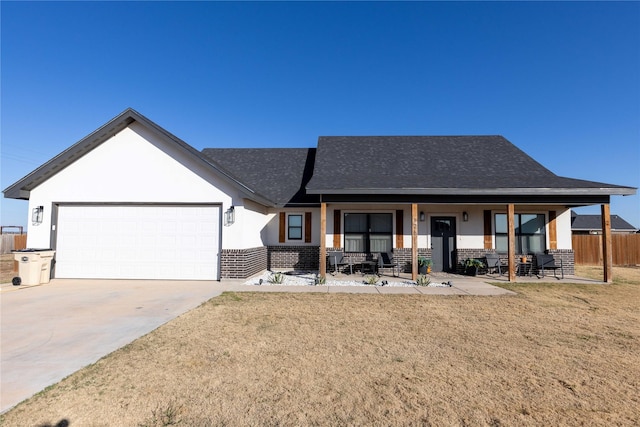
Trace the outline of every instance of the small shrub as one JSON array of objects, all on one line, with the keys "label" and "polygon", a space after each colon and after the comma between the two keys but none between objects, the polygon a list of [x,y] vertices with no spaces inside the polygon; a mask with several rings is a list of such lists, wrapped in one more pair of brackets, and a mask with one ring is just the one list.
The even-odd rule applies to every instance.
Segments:
[{"label": "small shrub", "polygon": [[268,279],[268,282],[272,284],[282,284],[284,280],[284,274],[280,272],[274,272],[276,273],[272,273]]},{"label": "small shrub", "polygon": [[424,275],[419,275],[416,280],[416,284],[419,286],[427,286],[431,283],[431,279],[428,276]]},{"label": "small shrub", "polygon": [[326,277],[323,277],[318,274],[317,273],[314,281],[314,285],[325,285],[326,283]]},{"label": "small shrub", "polygon": [[379,279],[378,277],[374,275],[370,275],[365,278],[364,283],[370,285],[377,285]]},{"label": "small shrub", "polygon": [[152,412],[152,416],[137,426],[141,427],[165,427],[179,424],[182,421],[177,417],[182,411],[182,407],[175,404],[175,402],[171,401],[164,408],[159,405]]}]

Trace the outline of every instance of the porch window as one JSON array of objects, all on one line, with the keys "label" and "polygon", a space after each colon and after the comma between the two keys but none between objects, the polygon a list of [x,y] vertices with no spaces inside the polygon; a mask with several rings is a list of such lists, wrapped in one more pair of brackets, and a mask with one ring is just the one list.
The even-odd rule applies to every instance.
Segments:
[{"label": "porch window", "polygon": [[[545,232],[545,214],[514,214],[515,240],[515,249],[516,253],[525,254],[541,252],[545,250],[546,243]],[[495,214],[495,226],[496,248],[497,252],[508,252],[508,237],[507,214]]]},{"label": "porch window", "polygon": [[288,215],[288,240],[302,240],[302,214],[296,214],[294,215]]},{"label": "porch window", "polygon": [[362,252],[366,253],[387,252],[392,252],[392,237],[393,231],[392,218],[392,214],[388,213],[346,213],[344,216],[344,246],[346,252]]}]

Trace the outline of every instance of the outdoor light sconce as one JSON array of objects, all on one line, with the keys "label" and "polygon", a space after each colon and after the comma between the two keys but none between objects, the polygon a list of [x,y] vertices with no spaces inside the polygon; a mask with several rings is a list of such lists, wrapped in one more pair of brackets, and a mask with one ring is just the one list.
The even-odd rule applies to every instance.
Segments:
[{"label": "outdoor light sconce", "polygon": [[425,220],[425,214],[422,210],[419,214],[419,220],[422,222],[426,221]]},{"label": "outdoor light sconce", "polygon": [[224,226],[228,226],[232,225],[235,221],[235,215],[234,206],[230,206],[225,212],[224,221]]},{"label": "outdoor light sconce", "polygon": [[466,222],[468,221],[469,217],[467,212],[465,210],[462,214],[463,221]]},{"label": "outdoor light sconce", "polygon": [[32,225],[38,225],[42,223],[43,221],[43,217],[44,207],[42,206],[38,206],[32,209]]}]

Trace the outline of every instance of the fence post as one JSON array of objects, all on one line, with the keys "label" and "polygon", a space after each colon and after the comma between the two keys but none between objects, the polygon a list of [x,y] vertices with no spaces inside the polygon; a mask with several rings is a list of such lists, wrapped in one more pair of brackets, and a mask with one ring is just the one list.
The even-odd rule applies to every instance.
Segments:
[{"label": "fence post", "polygon": [[613,280],[612,269],[612,264],[613,260],[612,251],[611,225],[610,216],[610,204],[601,204],[601,211],[603,238],[602,248],[604,273],[603,274],[603,281],[610,284]]}]

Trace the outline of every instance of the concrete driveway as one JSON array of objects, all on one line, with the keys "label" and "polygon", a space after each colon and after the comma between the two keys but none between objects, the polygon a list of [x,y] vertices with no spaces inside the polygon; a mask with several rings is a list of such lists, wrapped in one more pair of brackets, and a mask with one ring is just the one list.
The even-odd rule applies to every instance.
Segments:
[{"label": "concrete driveway", "polygon": [[216,282],[85,280],[70,280],[56,279],[45,285],[30,287],[14,287],[10,285],[2,285],[1,302],[0,412],[4,412],[25,399],[141,336],[221,293],[221,289]]},{"label": "concrete driveway", "polygon": [[[347,293],[458,295],[479,295],[488,296],[511,295],[515,293],[486,283],[483,279],[455,276],[454,286],[445,288],[356,286],[261,286],[245,285],[243,280],[225,280],[221,282],[194,281],[84,280],[54,279],[48,284],[30,287],[0,284],[1,323],[0,392],[0,412],[4,412],[27,398],[80,369],[155,329],[161,325],[225,291],[242,292],[304,292]],[[350,281],[351,277],[341,278]]]}]

